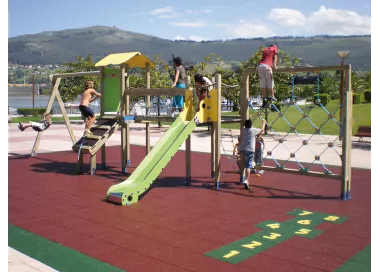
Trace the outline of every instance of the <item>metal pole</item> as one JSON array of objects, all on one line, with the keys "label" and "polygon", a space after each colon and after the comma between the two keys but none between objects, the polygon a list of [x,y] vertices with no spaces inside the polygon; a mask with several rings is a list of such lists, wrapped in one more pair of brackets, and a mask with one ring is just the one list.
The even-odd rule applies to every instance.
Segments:
[{"label": "metal pole", "polygon": [[32,91],[32,106],[34,109],[35,103],[34,97],[35,93],[35,76],[33,72],[32,79],[32,86],[33,84]]}]

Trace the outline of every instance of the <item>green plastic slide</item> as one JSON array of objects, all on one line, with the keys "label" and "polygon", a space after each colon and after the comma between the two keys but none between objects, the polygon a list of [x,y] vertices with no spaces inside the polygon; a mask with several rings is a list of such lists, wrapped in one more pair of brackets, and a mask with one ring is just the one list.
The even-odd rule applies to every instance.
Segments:
[{"label": "green plastic slide", "polygon": [[125,205],[129,205],[137,202],[139,195],[143,194],[151,185],[178,150],[187,138],[192,132],[196,126],[194,119],[190,121],[184,121],[185,114],[181,113],[180,115],[139,165],[128,179],[121,183],[110,187],[107,193],[106,199],[111,202]]}]

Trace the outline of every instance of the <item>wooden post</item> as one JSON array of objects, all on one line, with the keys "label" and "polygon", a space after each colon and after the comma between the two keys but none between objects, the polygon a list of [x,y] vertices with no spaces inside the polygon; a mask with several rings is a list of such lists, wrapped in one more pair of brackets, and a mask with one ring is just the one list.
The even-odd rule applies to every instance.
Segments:
[{"label": "wooden post", "polygon": [[214,178],[215,176],[215,129],[214,122],[212,122],[211,125],[211,178]]},{"label": "wooden post", "polygon": [[[125,156],[127,165],[130,165],[130,124],[128,121],[125,126],[126,128],[125,132],[126,142],[126,148],[125,152],[126,154]],[[131,114],[130,113],[130,96],[125,94],[125,110],[127,115]],[[130,66],[126,65],[126,73],[127,73],[124,83],[126,88],[129,87],[129,75],[130,77],[129,67]]]},{"label": "wooden post", "polygon": [[[100,116],[103,116],[104,114],[105,97],[104,94],[104,66],[100,67],[100,92],[102,95],[100,99]],[[102,169],[105,169],[106,167],[106,143],[104,143],[101,148],[101,165]]]},{"label": "wooden post", "polygon": [[94,155],[90,155],[90,171],[91,175],[95,175],[96,169],[96,154],[92,154]]},{"label": "wooden post", "polygon": [[[58,89],[61,79],[60,77],[54,77],[53,75],[52,80],[52,92],[46,108],[46,113],[50,113],[55,98],[57,93],[58,93]],[[43,132],[38,132],[33,148],[31,152],[31,157],[34,157],[39,146],[40,140]]]},{"label": "wooden post", "polygon": [[[146,153],[147,155],[150,151],[150,121],[146,122]],[[145,64],[146,76],[146,88],[149,89],[150,89],[150,65],[148,62]],[[148,94],[146,101],[146,115],[148,116],[150,108],[150,97]]]},{"label": "wooden post", "polygon": [[[186,183],[190,183],[191,181],[191,135],[190,133],[186,140]],[[190,76],[187,76],[186,79],[186,90],[190,88]],[[194,98],[191,102],[191,106],[193,106],[194,103]],[[193,94],[193,99],[194,97],[194,95]],[[185,102],[186,104],[186,101]]]},{"label": "wooden post", "polygon": [[218,121],[214,122],[215,130],[215,180],[214,187],[219,188],[220,182],[220,178],[221,166],[220,162],[221,156],[221,75],[217,73],[216,78],[217,100],[217,120]]},{"label": "wooden post", "polygon": [[120,110],[121,136],[121,160],[122,172],[125,173],[127,172],[126,167],[126,160],[127,162],[126,153],[127,140],[126,137],[126,125],[124,122],[124,117],[126,114],[126,107],[129,105],[126,105],[125,100],[125,93],[124,95],[125,89],[125,74],[126,66],[124,63],[120,65],[120,95],[121,99]]},{"label": "wooden post", "polygon": [[77,164],[77,174],[82,174],[83,170],[82,172],[83,164],[83,153],[80,153],[79,156]]},{"label": "wooden post", "polygon": [[345,85],[343,108],[343,135],[342,150],[342,169],[341,192],[341,198],[345,200],[351,198],[351,159],[352,137],[352,109],[353,95],[351,87],[351,78],[352,74],[351,65],[349,67],[345,74]]},{"label": "wooden post", "polygon": [[66,112],[66,110],[64,106],[64,104],[61,98],[59,91],[57,89],[56,96],[57,100],[61,110],[63,116],[69,133],[72,141],[72,144],[75,144],[77,141],[71,125],[71,123]]},{"label": "wooden post", "polygon": [[[242,83],[240,99],[240,113],[241,117],[240,130],[240,136],[241,138],[243,127],[244,127],[244,123],[249,117],[248,99],[249,97],[249,73],[246,71],[247,72],[243,73]],[[240,156],[240,183],[241,181],[242,183],[245,178],[245,174],[244,167],[245,169],[243,158],[243,156]]]}]

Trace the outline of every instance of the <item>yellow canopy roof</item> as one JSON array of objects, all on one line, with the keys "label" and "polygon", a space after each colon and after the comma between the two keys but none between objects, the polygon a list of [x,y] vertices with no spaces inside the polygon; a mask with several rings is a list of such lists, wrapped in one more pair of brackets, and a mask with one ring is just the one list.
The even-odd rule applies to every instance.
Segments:
[{"label": "yellow canopy roof", "polygon": [[95,64],[96,67],[103,66],[113,65],[128,64],[129,68],[133,68],[138,67],[144,68],[147,61],[150,65],[150,67],[154,67],[154,63],[148,58],[144,55],[139,52],[129,52],[127,53],[121,53],[111,54],[101,60]]}]

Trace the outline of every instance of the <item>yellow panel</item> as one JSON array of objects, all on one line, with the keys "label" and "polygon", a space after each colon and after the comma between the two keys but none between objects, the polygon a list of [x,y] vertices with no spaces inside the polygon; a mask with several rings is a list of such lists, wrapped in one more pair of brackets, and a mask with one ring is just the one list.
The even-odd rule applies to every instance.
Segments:
[{"label": "yellow panel", "polygon": [[111,54],[101,60],[95,64],[96,67],[112,65],[119,65],[123,63],[124,63],[128,64],[130,68],[140,67],[143,68],[145,67],[145,63],[148,62],[152,68],[154,65],[154,63],[144,55],[143,55],[139,52],[130,52],[128,53],[123,53]]},{"label": "yellow panel", "polygon": [[208,96],[203,99],[200,104],[200,108],[199,112],[196,113],[197,118],[198,116],[199,123],[204,123],[208,122],[217,121],[217,114],[218,106],[217,108],[218,103],[217,98],[217,89],[214,89],[210,91]]},{"label": "yellow panel", "polygon": [[[215,122],[219,120],[217,120],[218,114],[218,108],[217,93],[217,89],[213,89],[209,92],[210,100],[210,104],[209,113],[210,121],[214,121]],[[221,101],[218,102],[221,103]]]},{"label": "yellow panel", "polygon": [[185,121],[190,121],[193,119],[194,113],[194,107],[193,94],[192,90],[188,89],[185,92],[185,96],[184,109],[180,116]]}]

